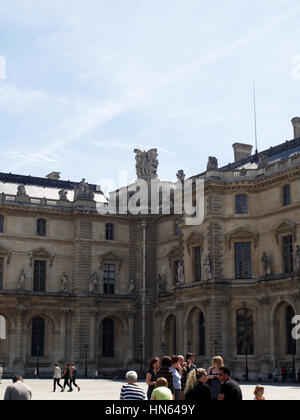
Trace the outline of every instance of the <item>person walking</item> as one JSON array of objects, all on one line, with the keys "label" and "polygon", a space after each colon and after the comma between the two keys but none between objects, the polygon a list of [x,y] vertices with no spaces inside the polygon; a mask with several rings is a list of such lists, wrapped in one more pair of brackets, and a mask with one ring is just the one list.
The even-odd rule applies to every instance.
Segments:
[{"label": "person walking", "polygon": [[70,363],[70,382],[71,386],[72,384],[78,389],[78,393],[80,391],[80,387],[76,384],[77,374],[78,376],[78,371],[74,363]]},{"label": "person walking", "polygon": [[287,374],[288,374],[287,370],[285,366],[283,366],[281,370],[282,379],[282,383],[286,383],[287,381]]},{"label": "person walking", "polygon": [[242,392],[240,388],[239,384],[230,377],[230,369],[224,366],[225,367],[220,368],[219,378],[221,382],[222,383],[218,400],[231,401],[238,401],[243,400]]},{"label": "person walking", "polygon": [[206,383],[208,379],[206,371],[203,369],[193,369],[188,376],[187,383],[186,382],[185,400],[188,401],[199,402],[212,401],[212,393],[210,387]]},{"label": "person walking", "polygon": [[58,363],[54,363],[54,367],[53,382],[53,392],[56,392],[56,385],[58,385],[62,390],[63,388],[61,384],[60,386],[61,373],[61,369]]},{"label": "person walking", "polygon": [[1,363],[0,364],[0,384],[2,384],[3,372],[3,367]]},{"label": "person walking", "polygon": [[212,359],[211,366],[208,371],[208,380],[207,385],[211,388],[213,400],[217,400],[220,392],[221,387],[221,383],[219,379],[220,368],[224,366],[224,362],[222,357],[220,356],[214,356]]},{"label": "person walking", "polygon": [[72,385],[70,382],[70,364],[68,363],[66,363],[64,371],[62,375],[62,377],[64,380],[63,388],[62,388],[61,392],[64,392],[65,390],[66,385],[68,385],[69,389],[68,392],[73,392]]},{"label": "person walking", "polygon": [[156,374],[160,366],[160,360],[156,357],[154,357],[150,360],[148,370],[146,374],[146,382],[148,386],[147,397],[149,401],[151,398],[152,393],[155,387],[157,376]]},{"label": "person walking", "polygon": [[174,390],[175,400],[179,400],[180,399],[181,387],[181,375],[182,369],[179,363],[179,359],[177,356],[173,355],[171,358],[172,362],[172,365],[170,369],[172,372],[173,376]]},{"label": "person walking", "polygon": [[168,381],[164,378],[158,378],[156,382],[155,388],[153,392],[152,391],[151,399],[152,401],[157,400],[163,401],[164,400],[170,401],[173,400],[173,395],[171,391],[168,387]]},{"label": "person walking", "polygon": [[171,370],[170,369],[172,365],[172,361],[171,357],[167,356],[164,356],[161,361],[159,370],[157,372],[157,377],[160,378],[162,377],[166,379],[168,383],[168,387],[171,391],[174,396],[174,387],[173,374]]},{"label": "person walking", "polygon": [[29,387],[29,386],[25,384],[23,378],[20,376],[13,376],[12,381],[13,381],[13,385],[9,385],[6,389],[4,397],[4,400],[31,400],[32,398],[32,391]]},{"label": "person walking", "polygon": [[131,371],[127,372],[126,377],[127,384],[122,386],[120,394],[120,400],[144,400],[147,398],[143,389],[137,385],[137,381],[138,377],[136,372],[134,371]]}]

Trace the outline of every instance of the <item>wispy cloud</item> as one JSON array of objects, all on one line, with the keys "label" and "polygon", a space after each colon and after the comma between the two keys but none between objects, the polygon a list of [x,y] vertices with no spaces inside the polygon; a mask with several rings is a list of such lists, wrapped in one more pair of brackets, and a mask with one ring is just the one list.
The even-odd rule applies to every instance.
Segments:
[{"label": "wispy cloud", "polygon": [[45,155],[44,155],[40,153],[36,153],[25,151],[19,151],[21,152],[13,151],[8,151],[6,155],[11,156],[19,160],[20,158],[22,161],[22,165],[35,162],[46,164],[59,163],[61,162],[61,158],[58,156],[53,154]]}]

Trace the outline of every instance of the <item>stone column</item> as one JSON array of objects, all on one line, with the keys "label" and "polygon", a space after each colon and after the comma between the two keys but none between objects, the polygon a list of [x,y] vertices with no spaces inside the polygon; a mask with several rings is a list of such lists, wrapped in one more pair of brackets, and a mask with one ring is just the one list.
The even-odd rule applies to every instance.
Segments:
[{"label": "stone column", "polygon": [[185,330],[184,321],[184,304],[180,303],[176,305],[176,340],[177,354],[185,355],[184,336],[184,328]]},{"label": "stone column", "polygon": [[15,353],[14,367],[17,373],[18,372],[22,372],[22,374],[24,370],[24,366],[25,362],[23,352],[24,350],[23,345],[24,323],[24,316],[26,311],[26,307],[23,305],[19,305],[16,310],[17,314],[16,327],[16,332]]},{"label": "stone column", "polygon": [[132,362],[134,359],[134,312],[130,312],[128,315],[128,354],[127,356],[128,362]]},{"label": "stone column", "polygon": [[67,336],[66,327],[66,321],[68,312],[69,311],[65,309],[61,309],[60,312],[60,336],[59,341],[60,339],[59,345],[60,349],[59,350],[59,359],[60,361],[64,361],[67,359],[66,354],[66,340]]},{"label": "stone column", "polygon": [[94,370],[96,369],[96,321],[97,309],[95,308],[91,308],[90,311],[90,341],[89,345],[90,349],[90,360],[91,366],[90,368]]}]

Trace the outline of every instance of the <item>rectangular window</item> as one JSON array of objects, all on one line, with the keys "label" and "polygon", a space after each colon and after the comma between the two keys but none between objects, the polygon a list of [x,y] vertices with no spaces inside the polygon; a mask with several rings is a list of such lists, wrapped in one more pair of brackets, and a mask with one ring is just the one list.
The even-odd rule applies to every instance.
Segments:
[{"label": "rectangular window", "polygon": [[37,224],[37,235],[40,236],[45,237],[46,235],[46,220],[42,219],[38,219]]},{"label": "rectangular window", "polygon": [[284,273],[292,273],[294,270],[294,261],[293,242],[293,238],[290,234],[290,236],[283,237],[283,251],[284,269]]},{"label": "rectangular window", "polygon": [[177,285],[179,282],[178,274],[178,270],[180,262],[181,261],[175,261],[174,264],[174,285]]},{"label": "rectangular window", "polygon": [[111,264],[104,264],[104,288],[103,290],[105,295],[114,295],[115,289],[115,265]]},{"label": "rectangular window", "polygon": [[4,216],[2,215],[0,215],[0,233],[4,233]]},{"label": "rectangular window", "polygon": [[235,278],[238,279],[251,279],[252,277],[251,251],[251,243],[235,243]]},{"label": "rectangular window", "polygon": [[241,194],[243,195],[237,195],[236,198],[236,214],[248,214],[247,196],[248,195]]},{"label": "rectangular window", "polygon": [[0,290],[4,289],[3,288],[3,276],[4,262],[4,258],[1,257],[0,260]]},{"label": "rectangular window", "polygon": [[109,223],[107,224],[106,225],[106,240],[108,240],[113,241],[114,239],[114,224]]},{"label": "rectangular window", "polygon": [[291,192],[290,185],[285,185],[287,186],[284,186],[283,194],[284,206],[287,206],[291,204]]},{"label": "rectangular window", "polygon": [[201,251],[200,247],[196,247],[195,249],[194,247],[194,281],[196,282],[200,282],[201,280]]},{"label": "rectangular window", "polygon": [[34,264],[34,280],[33,291],[36,292],[45,292],[46,286],[46,261],[35,261]]}]

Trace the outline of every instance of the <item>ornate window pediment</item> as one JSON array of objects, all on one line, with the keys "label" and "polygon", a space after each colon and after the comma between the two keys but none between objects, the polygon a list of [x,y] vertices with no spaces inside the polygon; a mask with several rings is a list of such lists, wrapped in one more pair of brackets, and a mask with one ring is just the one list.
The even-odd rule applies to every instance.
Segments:
[{"label": "ornate window pediment", "polygon": [[280,225],[275,228],[274,232],[277,243],[279,246],[279,239],[280,235],[285,234],[290,234],[294,237],[293,238],[295,242],[297,238],[297,234],[296,230],[297,224],[294,222],[288,219],[284,219]]},{"label": "ornate window pediment", "polygon": [[229,249],[231,249],[232,242],[235,240],[247,240],[254,241],[254,247],[257,248],[259,238],[259,234],[251,230],[244,227],[240,227],[226,234],[225,237],[227,244]]},{"label": "ornate window pediment", "polygon": [[53,261],[55,257],[55,255],[50,253],[44,248],[39,248],[35,250],[34,250],[29,253],[30,261],[30,266],[32,266],[34,258],[35,259],[45,259],[50,260],[50,268],[53,264]]},{"label": "ornate window pediment", "polygon": [[191,253],[191,248],[197,246],[203,248],[204,238],[204,234],[198,231],[193,231],[190,235],[185,242],[187,246],[187,249],[190,256]]},{"label": "ornate window pediment", "polygon": [[0,257],[7,257],[7,264],[11,263],[10,262],[11,257],[12,253],[13,252],[9,249],[4,247],[5,246],[0,245]]},{"label": "ornate window pediment", "polygon": [[115,263],[118,267],[119,271],[120,270],[123,263],[123,258],[120,257],[112,252],[108,252],[99,256],[100,266],[101,271],[103,269],[103,265],[105,261],[109,261]]}]

